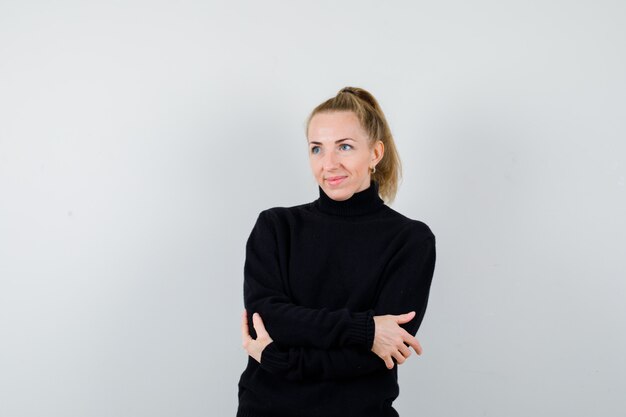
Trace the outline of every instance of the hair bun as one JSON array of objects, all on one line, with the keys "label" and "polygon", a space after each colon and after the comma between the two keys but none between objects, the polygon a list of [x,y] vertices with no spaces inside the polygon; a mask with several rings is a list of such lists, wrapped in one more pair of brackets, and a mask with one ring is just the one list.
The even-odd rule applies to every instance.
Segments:
[{"label": "hair bun", "polygon": [[337,95],[344,93],[348,93],[353,95],[360,99],[374,108],[379,110],[379,105],[373,96],[367,91],[361,88],[357,87],[352,87],[348,86],[341,89]]},{"label": "hair bun", "polygon": [[356,95],[358,95],[358,93],[354,88],[350,87],[344,87],[338,92],[341,93],[348,93]]}]

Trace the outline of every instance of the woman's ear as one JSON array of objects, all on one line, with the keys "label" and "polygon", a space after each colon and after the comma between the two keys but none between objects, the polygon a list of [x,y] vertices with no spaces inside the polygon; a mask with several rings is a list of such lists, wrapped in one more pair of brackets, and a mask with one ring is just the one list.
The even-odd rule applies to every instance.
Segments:
[{"label": "woman's ear", "polygon": [[377,140],[372,150],[373,156],[372,162],[374,166],[375,165],[381,160],[384,154],[384,144],[381,140]]}]

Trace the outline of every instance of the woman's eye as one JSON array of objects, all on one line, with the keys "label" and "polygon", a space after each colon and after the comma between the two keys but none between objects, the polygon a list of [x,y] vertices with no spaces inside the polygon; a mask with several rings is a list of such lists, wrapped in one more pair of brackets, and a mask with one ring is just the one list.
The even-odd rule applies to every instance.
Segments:
[{"label": "woman's eye", "polygon": [[346,146],[350,148],[352,148],[352,146],[348,144],[344,144],[340,145],[341,147]]},{"label": "woman's eye", "polygon": [[320,148],[317,146],[315,146],[311,148],[311,153],[315,154],[317,153],[316,151]]}]

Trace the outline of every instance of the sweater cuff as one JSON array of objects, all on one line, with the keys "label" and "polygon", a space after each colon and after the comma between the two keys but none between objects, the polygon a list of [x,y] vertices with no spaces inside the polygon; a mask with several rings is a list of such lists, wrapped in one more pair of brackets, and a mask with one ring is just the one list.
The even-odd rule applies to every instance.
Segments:
[{"label": "sweater cuff", "polygon": [[289,353],[279,350],[275,342],[270,342],[263,350],[261,354],[261,360],[260,364],[261,368],[271,373],[277,374],[288,370],[289,366]]},{"label": "sweater cuff", "polygon": [[351,344],[371,349],[373,343],[375,331],[375,326],[373,317],[374,315],[374,310],[369,310],[365,312],[351,313],[352,317],[352,324],[347,330],[347,339],[349,344]]}]

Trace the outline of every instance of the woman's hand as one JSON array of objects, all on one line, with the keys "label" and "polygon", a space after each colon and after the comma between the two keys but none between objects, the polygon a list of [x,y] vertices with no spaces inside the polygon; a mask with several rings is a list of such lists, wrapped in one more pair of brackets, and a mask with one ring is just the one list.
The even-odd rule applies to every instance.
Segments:
[{"label": "woman's hand", "polygon": [[262,352],[266,346],[273,342],[264,326],[262,319],[258,313],[253,313],[253,324],[258,338],[254,339],[250,336],[247,315],[247,311],[243,310],[241,327],[242,333],[242,343],[243,347],[247,352],[249,356],[250,356],[260,363]]},{"label": "woman's hand", "polygon": [[422,349],[417,339],[399,325],[409,322],[415,315],[415,311],[400,315],[392,315],[374,316],[375,328],[375,335],[373,345],[371,350],[383,359],[388,369],[392,369],[394,365],[394,357],[398,364],[402,364],[410,356],[411,352],[409,346],[413,347],[418,355],[422,354]]}]

